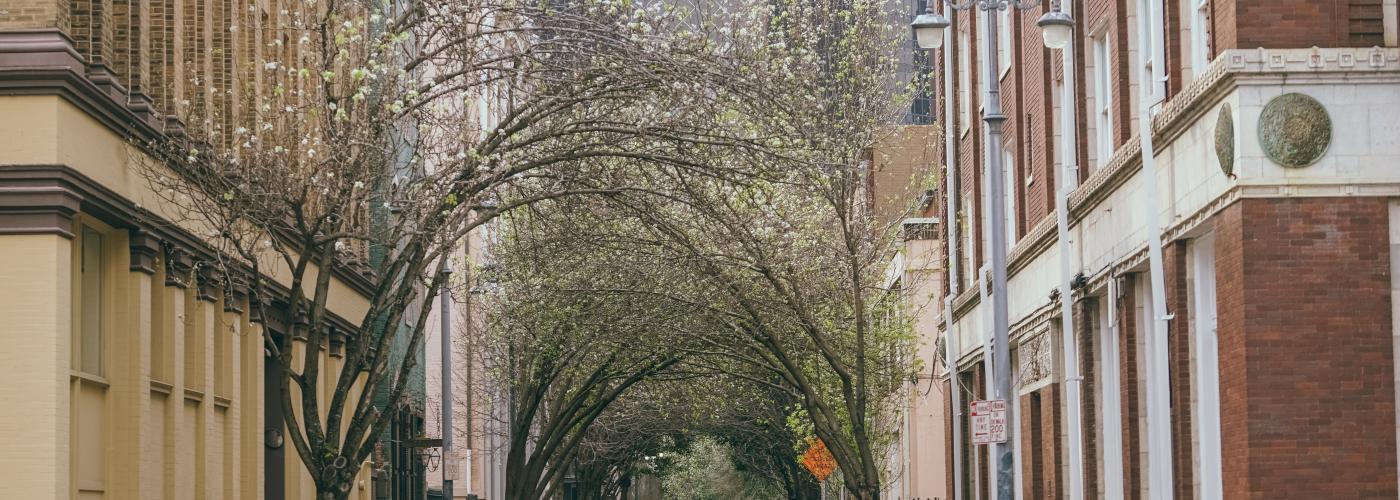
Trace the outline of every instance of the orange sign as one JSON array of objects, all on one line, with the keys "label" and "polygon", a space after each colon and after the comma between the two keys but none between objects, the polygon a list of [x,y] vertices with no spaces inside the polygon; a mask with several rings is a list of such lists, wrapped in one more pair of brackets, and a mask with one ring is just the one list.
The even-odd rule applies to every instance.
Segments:
[{"label": "orange sign", "polygon": [[800,462],[819,482],[823,482],[837,469],[837,465],[833,457],[822,440],[818,439],[814,439],[809,442],[807,450],[801,455]]}]

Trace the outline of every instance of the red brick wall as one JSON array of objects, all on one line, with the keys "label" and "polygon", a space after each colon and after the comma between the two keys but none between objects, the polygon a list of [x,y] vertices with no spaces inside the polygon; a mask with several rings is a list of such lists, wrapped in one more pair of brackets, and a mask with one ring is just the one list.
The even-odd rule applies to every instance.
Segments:
[{"label": "red brick wall", "polygon": [[1029,499],[1056,500],[1063,498],[1063,490],[1060,478],[1060,471],[1063,464],[1064,450],[1059,432],[1062,427],[1059,399],[1061,393],[1059,384],[1055,383],[1020,396],[1019,435],[1023,497]]},{"label": "red brick wall", "polygon": [[1138,356],[1136,323],[1137,319],[1135,297],[1133,293],[1136,275],[1125,276],[1122,287],[1123,297],[1118,303],[1118,335],[1120,367],[1120,392],[1122,427],[1123,460],[1125,499],[1141,499],[1142,483],[1142,464],[1140,458],[1141,447],[1139,419],[1141,409],[1138,384],[1139,377],[1137,360]]},{"label": "red brick wall", "polygon": [[1381,38],[1376,35],[1381,29],[1382,16],[1375,2],[1340,0],[1310,1],[1306,0],[1220,0],[1211,9],[1214,31],[1214,52],[1234,48],[1254,48],[1365,47],[1381,44]]},{"label": "red brick wall", "polygon": [[1038,452],[1038,445],[1041,440],[1041,417],[1040,398],[1034,392],[1018,396],[1020,413],[1017,417],[1018,427],[1017,431],[1018,445],[1022,457],[1020,469],[1017,473],[1022,475],[1021,487],[1023,498],[1042,498],[1044,494],[1042,476],[1042,465]]},{"label": "red brick wall", "polygon": [[1081,383],[1080,390],[1084,467],[1084,498],[1095,499],[1099,497],[1099,487],[1097,469],[1098,446],[1097,431],[1099,427],[1098,417],[1098,406],[1095,396],[1097,392],[1098,361],[1096,348],[1097,340],[1095,333],[1096,329],[1098,305],[1092,300],[1077,302],[1074,309],[1075,323],[1079,354]]},{"label": "red brick wall", "polygon": [[[944,446],[945,464],[949,464],[945,469],[945,482],[950,498],[953,494],[957,478],[955,477],[953,464],[956,457],[955,450],[956,443],[952,442],[953,431],[954,425],[960,425],[956,414],[957,410],[953,404],[952,391],[954,387],[953,382],[958,379],[958,374],[950,374],[949,380],[941,381],[941,388],[945,397],[945,408],[949,409],[944,415],[944,435],[950,439]],[[969,437],[965,434],[960,435],[964,440]]]},{"label": "red brick wall", "polygon": [[1224,210],[1217,222],[1217,280],[1225,498],[1237,499],[1393,498],[1397,497],[1394,372],[1392,351],[1387,202],[1384,198],[1243,199]]},{"label": "red brick wall", "polygon": [[[958,70],[961,51],[968,51],[968,85],[968,133],[962,136],[961,107],[954,103],[954,123],[946,129],[953,134],[958,145],[957,157],[960,179],[961,200],[971,199],[975,217],[968,221],[968,226],[971,230],[972,248],[960,248],[961,253],[972,252],[973,267],[963,271],[971,278],[966,283],[971,283],[977,279],[977,269],[982,265],[983,238],[980,220],[984,211],[982,192],[983,160],[985,156],[982,138],[983,123],[978,110],[984,94],[978,90],[985,76],[978,69],[977,61],[980,48],[976,42],[978,28],[975,16],[971,11],[961,11],[949,16],[954,19],[956,32],[966,32],[970,46],[965,47],[958,43],[959,37],[954,37],[954,71]],[[954,96],[960,96],[962,78],[954,76]],[[954,207],[959,210],[963,207]]]},{"label": "red brick wall", "polygon": [[1063,427],[1060,399],[1062,394],[1060,383],[1053,383],[1036,391],[1039,416],[1040,439],[1038,448],[1031,453],[1039,463],[1041,496],[1033,498],[1056,500],[1063,498],[1063,487],[1061,479],[1061,471],[1064,464],[1065,451],[1060,432]]},{"label": "red brick wall", "polygon": [[1164,268],[1167,310],[1175,317],[1169,321],[1167,343],[1170,387],[1173,490],[1175,499],[1188,500],[1194,498],[1193,476],[1194,472],[1192,444],[1192,420],[1191,355],[1192,335],[1190,330],[1191,316],[1187,277],[1187,241],[1172,242],[1164,247]]}]

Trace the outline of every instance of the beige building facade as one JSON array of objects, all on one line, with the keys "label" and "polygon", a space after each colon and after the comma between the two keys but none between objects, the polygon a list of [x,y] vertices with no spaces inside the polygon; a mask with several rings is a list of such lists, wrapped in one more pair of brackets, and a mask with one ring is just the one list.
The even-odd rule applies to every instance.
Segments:
[{"label": "beige building facade", "polygon": [[[257,41],[251,33],[255,12],[277,8],[273,1],[0,0],[0,256],[0,340],[0,402],[0,481],[0,497],[31,499],[244,499],[311,498],[315,489],[285,435],[268,383],[276,369],[265,359],[263,336],[288,331],[288,319],[255,316],[249,300],[275,301],[278,297],[249,297],[247,280],[262,279],[273,289],[286,290],[286,269],[228,281],[214,271],[224,259],[180,213],[169,213],[134,164],[148,159],[133,139],[180,134],[186,125],[165,111],[188,99],[230,107]],[[357,330],[343,318],[361,318],[367,308],[368,281],[361,275],[338,273],[330,284],[334,332],[322,363],[332,375],[339,369],[335,338]],[[190,71],[200,71],[230,95],[186,95],[180,83]],[[368,463],[350,498],[376,499]],[[320,378],[328,397],[335,376]]]},{"label": "beige building facade", "polygon": [[936,179],[930,177],[940,163],[942,131],[937,125],[902,125],[890,129],[868,153],[870,208],[881,223],[890,224],[890,232],[902,238],[901,250],[889,267],[886,287],[903,292],[904,309],[917,337],[912,356],[915,369],[905,386],[906,396],[892,413],[897,417],[898,438],[889,451],[885,497],[900,499],[947,499],[945,450],[949,443],[946,426],[947,398],[942,384],[935,378],[943,357],[938,344],[938,326],[943,300],[942,286],[944,267],[939,219],[934,217],[939,201]]}]

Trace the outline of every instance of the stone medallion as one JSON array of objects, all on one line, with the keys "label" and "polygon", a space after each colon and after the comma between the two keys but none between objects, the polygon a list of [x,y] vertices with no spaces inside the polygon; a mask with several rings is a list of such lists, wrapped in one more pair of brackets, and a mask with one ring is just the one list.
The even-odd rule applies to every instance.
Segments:
[{"label": "stone medallion", "polygon": [[1267,103],[1260,115],[1258,128],[1260,145],[1266,154],[1279,165],[1290,168],[1299,168],[1308,166],[1320,159],[1330,144],[1332,129],[1330,118],[1321,103],[1309,96],[1298,93],[1288,93],[1274,98]]},{"label": "stone medallion", "polygon": [[1229,105],[1224,105],[1218,115],[1215,130],[1215,151],[1221,168],[1227,177],[1233,178],[1235,145],[1235,136],[1233,120]]}]

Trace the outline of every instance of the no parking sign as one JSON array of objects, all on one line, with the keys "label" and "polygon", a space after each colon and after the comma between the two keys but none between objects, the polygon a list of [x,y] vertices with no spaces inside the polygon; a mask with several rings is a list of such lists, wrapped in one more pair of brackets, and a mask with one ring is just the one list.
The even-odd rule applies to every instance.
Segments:
[{"label": "no parking sign", "polygon": [[971,430],[973,443],[979,445],[985,444],[1002,443],[1007,442],[1007,409],[1005,400],[985,400],[972,402]]}]

